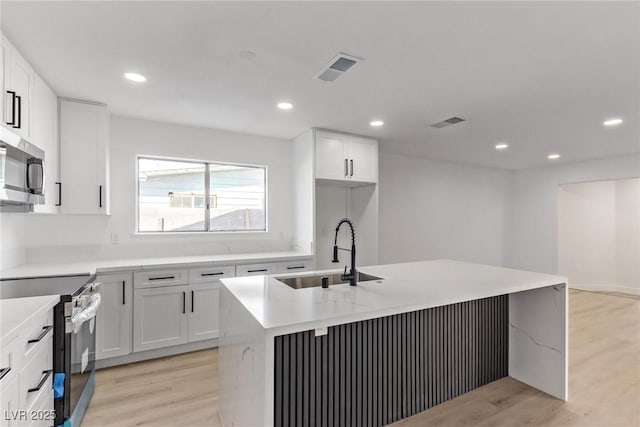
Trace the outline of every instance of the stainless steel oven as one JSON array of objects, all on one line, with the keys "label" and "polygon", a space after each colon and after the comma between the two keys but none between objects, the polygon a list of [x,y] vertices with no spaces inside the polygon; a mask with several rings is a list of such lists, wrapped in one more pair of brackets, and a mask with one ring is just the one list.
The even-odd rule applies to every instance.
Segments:
[{"label": "stainless steel oven", "polygon": [[40,149],[4,127],[0,126],[0,211],[18,211],[27,212],[32,211],[34,205],[44,203],[45,197],[44,152]]},{"label": "stainless steel oven", "polygon": [[0,280],[0,299],[59,294],[61,300],[54,308],[54,317],[53,354],[55,426],[76,427],[80,425],[94,391],[95,356],[96,342],[96,313],[100,303],[100,284],[95,281],[95,276],[81,276],[51,277]]}]

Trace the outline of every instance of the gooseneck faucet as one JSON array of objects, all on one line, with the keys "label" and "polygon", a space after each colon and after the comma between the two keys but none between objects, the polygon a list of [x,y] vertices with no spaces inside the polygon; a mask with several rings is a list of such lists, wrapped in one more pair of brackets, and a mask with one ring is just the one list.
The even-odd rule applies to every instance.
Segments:
[{"label": "gooseneck faucet", "polygon": [[[357,273],[355,263],[356,254],[355,239],[355,233],[353,224],[350,219],[344,218],[339,221],[335,231],[335,235],[333,251],[333,258],[332,263],[339,263],[338,254],[338,250],[351,251],[351,267],[350,272],[351,273],[347,274],[347,266],[345,266],[344,274],[341,277],[342,280],[348,280],[351,286],[357,286]],[[348,224],[350,228],[351,232],[352,244],[350,250],[338,247],[337,243],[337,239],[340,228],[344,223]]]}]

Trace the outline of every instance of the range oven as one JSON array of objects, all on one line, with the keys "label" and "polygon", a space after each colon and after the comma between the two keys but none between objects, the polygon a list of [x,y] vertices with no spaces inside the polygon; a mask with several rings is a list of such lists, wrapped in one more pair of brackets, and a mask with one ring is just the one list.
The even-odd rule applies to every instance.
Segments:
[{"label": "range oven", "polygon": [[55,426],[75,427],[80,425],[94,391],[96,312],[100,304],[100,285],[95,280],[95,276],[77,276],[0,280],[0,299],[55,294],[60,294],[60,301],[54,308],[54,318],[53,353]]}]

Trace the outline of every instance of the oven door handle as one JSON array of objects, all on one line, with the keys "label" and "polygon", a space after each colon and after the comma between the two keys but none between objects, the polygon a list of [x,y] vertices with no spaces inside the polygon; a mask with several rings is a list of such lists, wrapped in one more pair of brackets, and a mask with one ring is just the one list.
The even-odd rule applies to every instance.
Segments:
[{"label": "oven door handle", "polygon": [[35,388],[28,388],[27,392],[30,393],[39,391],[43,386],[47,380],[51,375],[53,371],[51,370],[45,370],[47,371],[42,371],[42,377],[40,381]]},{"label": "oven door handle", "polygon": [[90,302],[88,306],[78,313],[74,314],[70,319],[72,324],[73,333],[78,333],[83,323],[92,319],[96,316],[98,308],[101,303],[101,293],[93,293],[90,298]]}]

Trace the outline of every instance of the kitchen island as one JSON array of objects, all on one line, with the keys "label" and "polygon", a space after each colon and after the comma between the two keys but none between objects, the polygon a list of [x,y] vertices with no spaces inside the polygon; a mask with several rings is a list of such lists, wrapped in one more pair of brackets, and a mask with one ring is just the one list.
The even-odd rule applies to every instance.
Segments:
[{"label": "kitchen island", "polygon": [[[219,411],[224,426],[339,425],[384,425],[409,416],[500,378],[509,376],[562,400],[567,400],[568,368],[568,287],[564,277],[448,260],[430,261],[363,267],[359,271],[383,279],[357,283],[356,288],[345,284],[295,289],[278,280],[288,275],[224,279],[220,294]],[[309,272],[299,276],[318,276],[320,272]]]}]

